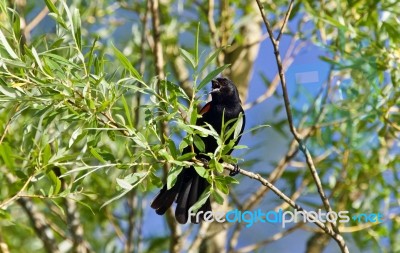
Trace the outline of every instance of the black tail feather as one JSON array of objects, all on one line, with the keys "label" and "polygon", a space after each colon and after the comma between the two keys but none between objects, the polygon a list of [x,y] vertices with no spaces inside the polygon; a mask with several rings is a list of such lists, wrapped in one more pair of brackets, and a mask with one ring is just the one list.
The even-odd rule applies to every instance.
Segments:
[{"label": "black tail feather", "polygon": [[[173,203],[176,199],[177,206],[175,212],[175,217],[178,222],[182,224],[186,223],[188,219],[188,214],[190,207],[194,205],[197,202],[204,191],[207,188],[208,184],[207,180],[203,178],[198,175],[194,168],[188,168],[190,169],[185,169],[179,175],[175,184],[171,189],[167,190],[167,186],[165,184],[152,202],[151,207],[156,210],[156,214],[163,215]],[[208,198],[206,202],[200,209],[204,212],[211,211],[211,206],[210,201]],[[197,223],[194,216],[192,216],[191,223]],[[203,214],[199,217],[203,218]]]},{"label": "black tail feather", "polygon": [[175,217],[178,222],[182,224],[186,224],[188,216],[187,210],[189,209],[188,204],[188,200],[192,185],[194,177],[185,177],[184,180],[181,190],[179,192],[177,200],[177,206],[175,212]]},{"label": "black tail feather", "polygon": [[177,181],[173,187],[167,191],[167,187],[166,183],[154,199],[151,204],[151,207],[156,210],[156,214],[163,215],[171,205],[172,205],[176,198],[179,192],[182,182],[182,180],[179,180],[179,176],[177,180]]}]

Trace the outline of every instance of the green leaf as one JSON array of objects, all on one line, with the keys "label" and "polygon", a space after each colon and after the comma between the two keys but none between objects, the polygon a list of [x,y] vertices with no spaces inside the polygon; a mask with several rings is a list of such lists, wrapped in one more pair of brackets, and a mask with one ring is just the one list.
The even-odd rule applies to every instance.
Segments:
[{"label": "green leaf", "polygon": [[101,162],[103,163],[107,163],[106,162],[103,158],[97,151],[95,148],[91,147],[90,146],[90,151],[93,156]]},{"label": "green leaf", "polygon": [[186,62],[190,63],[192,68],[195,69],[197,67],[195,63],[195,59],[194,56],[187,51],[182,48],[179,49],[181,55],[182,55]]},{"label": "green leaf", "polygon": [[3,141],[3,142],[0,146],[0,154],[3,160],[5,165],[6,165],[8,169],[12,171],[15,167],[14,166],[13,151],[8,143]]},{"label": "green leaf", "polygon": [[202,166],[196,165],[192,166],[194,167],[197,173],[200,176],[207,179],[209,177],[209,173],[207,169]]},{"label": "green leaf", "polygon": [[194,106],[192,106],[189,113],[190,117],[190,124],[195,125],[197,121],[198,113],[197,108]]},{"label": "green leaf", "polygon": [[20,23],[21,19],[19,15],[14,9],[8,8],[8,11],[12,12],[12,19],[10,20],[13,20],[13,30],[15,38],[21,38],[21,28]]},{"label": "green leaf", "polygon": [[51,180],[55,186],[55,190],[54,187],[51,194],[49,192],[49,196],[50,196],[54,194],[58,194],[61,188],[61,181],[58,176],[57,176],[53,170],[50,170],[47,174],[48,176]]},{"label": "green leaf", "polygon": [[72,18],[74,30],[74,35],[75,41],[80,51],[81,49],[82,51],[81,27],[81,22],[79,10],[77,7],[74,11]]},{"label": "green leaf", "polygon": [[198,137],[200,136],[194,135],[193,138],[194,144],[200,152],[204,152],[205,150],[205,145],[202,139],[203,138]]},{"label": "green leaf", "polygon": [[[254,133],[258,130],[263,128],[272,127],[269,125],[258,125],[256,126],[251,128],[243,133],[242,132],[242,136],[249,133]],[[286,119],[283,119],[283,122],[286,122]]]},{"label": "green leaf", "polygon": [[200,72],[203,72],[211,63],[218,55],[222,50],[226,48],[226,46],[224,47],[219,48],[212,53],[206,60]]},{"label": "green leaf", "polygon": [[247,149],[249,147],[245,145],[237,145],[235,146],[234,147],[235,150],[243,149]]},{"label": "green leaf", "polygon": [[12,88],[5,86],[1,85],[0,88],[0,93],[8,97],[12,98],[16,98],[18,95],[17,89]]},{"label": "green leaf", "polygon": [[50,144],[46,144],[42,152],[42,157],[44,166],[45,165],[47,165],[52,155],[51,152],[51,148]]},{"label": "green leaf", "polygon": [[47,196],[51,197],[52,195],[53,197],[54,188],[54,187],[55,186],[51,185],[48,192]]},{"label": "green leaf", "polygon": [[196,154],[192,152],[188,153],[182,155],[177,158],[178,161],[188,161],[192,159],[194,157],[195,157]]},{"label": "green leaf", "polygon": [[226,65],[220,67],[210,72],[199,84],[197,89],[200,90],[208,83],[219,74],[223,71],[230,66],[230,64],[226,64]]},{"label": "green leaf", "polygon": [[174,141],[172,139],[168,139],[167,142],[169,150],[171,154],[174,158],[176,158],[178,154],[178,150],[176,148]]},{"label": "green leaf", "polygon": [[196,34],[195,45],[195,60],[196,68],[199,62],[199,46],[200,30],[200,22],[198,22],[197,30]]},{"label": "green leaf", "polygon": [[231,140],[230,142],[224,145],[222,151],[222,155],[226,155],[228,153],[234,148],[235,144],[235,140]]},{"label": "green leaf", "polygon": [[182,130],[186,132],[186,133],[190,135],[191,134],[193,134],[194,130],[193,132],[192,125],[188,125],[184,122],[180,121],[178,121],[176,122],[178,127]]},{"label": "green leaf", "polygon": [[59,15],[58,11],[54,4],[53,4],[52,0],[45,0],[45,3],[46,5],[50,11],[50,12],[57,13],[55,14]]},{"label": "green leaf", "polygon": [[183,168],[181,167],[172,167],[168,174],[167,179],[167,189],[171,189],[175,184],[178,176],[181,172]]},{"label": "green leaf", "polygon": [[221,163],[220,165],[220,163],[216,161],[215,166],[216,164],[216,168],[219,173],[223,173],[224,169],[222,165]]},{"label": "green leaf", "polygon": [[130,72],[131,75],[141,82],[143,82],[142,78],[139,73],[133,66],[130,61],[126,58],[124,54],[120,51],[112,44],[112,46],[115,55],[124,67],[126,69]]},{"label": "green leaf", "polygon": [[224,183],[220,181],[216,180],[215,182],[216,188],[226,195],[229,194],[229,190],[228,186]]},{"label": "green leaf", "polygon": [[134,128],[133,125],[131,117],[131,110],[128,105],[124,95],[123,96],[122,94],[121,99],[125,113],[126,117],[128,121],[129,126],[132,130]]},{"label": "green leaf", "polygon": [[160,156],[161,156],[169,162],[172,162],[174,160],[172,156],[168,153],[166,149],[162,148],[164,149],[161,149],[158,151]]},{"label": "green leaf", "polygon": [[[244,114],[240,113],[238,118],[234,118],[223,124],[224,134],[224,140],[227,140],[235,131],[234,137],[234,141],[239,135],[244,122],[243,121],[243,115]],[[241,128],[238,128],[238,124],[239,126]],[[236,133],[236,137],[235,135]]]},{"label": "green leaf", "polygon": [[133,189],[132,185],[130,184],[126,181],[124,179],[116,178],[116,181],[119,186],[123,189],[128,190]]},{"label": "green leaf", "polygon": [[224,183],[228,185],[231,184],[239,184],[239,181],[237,180],[233,177],[229,176],[222,175],[220,176],[215,176],[215,179]]},{"label": "green leaf", "polygon": [[14,59],[19,59],[17,55],[12,48],[8,42],[1,29],[0,30],[0,43],[1,41],[0,45],[2,45],[6,50],[9,55],[10,56]]},{"label": "green leaf", "polygon": [[68,147],[70,148],[76,141],[78,139],[79,135],[83,134],[82,133],[82,129],[81,127],[77,127],[79,128],[75,129],[70,138]]},{"label": "green leaf", "polygon": [[196,132],[201,136],[205,137],[206,136],[212,136],[216,138],[219,138],[219,134],[214,130],[216,129],[212,129],[212,130],[199,126],[195,125],[190,125],[190,128],[192,128],[198,131]]},{"label": "green leaf", "polygon": [[241,131],[243,127],[244,121],[244,117],[246,117],[241,112],[236,123],[234,135],[234,139],[237,139],[241,133]]},{"label": "green leaf", "polygon": [[222,205],[224,201],[223,197],[219,194],[217,190],[215,190],[215,189],[211,191],[211,194],[215,201],[220,205]]},{"label": "green leaf", "polygon": [[117,182],[119,186],[125,190],[121,192],[121,193],[107,201],[100,207],[100,209],[116,200],[120,199],[122,197],[132,190],[132,189],[140,184],[149,174],[149,172],[137,172],[127,176],[123,179],[117,179]]},{"label": "green leaf", "polygon": [[149,148],[148,147],[148,144],[145,137],[139,132],[134,133],[137,135],[131,137],[134,142],[141,147],[145,149]]},{"label": "green leaf", "polygon": [[89,53],[88,51],[88,56],[89,58],[86,65],[87,69],[87,72],[90,72],[90,70],[93,64],[94,58],[94,52],[96,45],[97,42],[99,38],[98,35],[94,40],[91,47]]},{"label": "green leaf", "polygon": [[222,165],[217,161],[216,160],[215,158],[214,158],[210,160],[209,164],[210,168],[215,169],[217,172],[222,173],[224,169]]},{"label": "green leaf", "polygon": [[208,186],[204,191],[199,198],[199,199],[191,208],[192,212],[195,212],[205,204],[207,200],[210,196],[210,192],[211,186]]},{"label": "green leaf", "polygon": [[181,152],[192,143],[191,142],[189,139],[190,136],[188,136],[184,138],[179,145],[179,149]]},{"label": "green leaf", "polygon": [[129,192],[131,191],[129,190],[125,190],[116,196],[110,199],[103,204],[100,208],[100,209],[103,208],[103,207],[108,205],[114,201],[119,199],[125,195]]}]

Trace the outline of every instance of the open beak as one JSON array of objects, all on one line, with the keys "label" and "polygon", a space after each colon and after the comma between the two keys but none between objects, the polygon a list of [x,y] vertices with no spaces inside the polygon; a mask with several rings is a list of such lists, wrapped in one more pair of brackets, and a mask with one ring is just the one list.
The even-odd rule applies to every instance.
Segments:
[{"label": "open beak", "polygon": [[211,81],[212,85],[212,89],[210,93],[213,94],[211,93],[216,93],[220,91],[221,86],[218,81],[219,80],[214,79]]}]

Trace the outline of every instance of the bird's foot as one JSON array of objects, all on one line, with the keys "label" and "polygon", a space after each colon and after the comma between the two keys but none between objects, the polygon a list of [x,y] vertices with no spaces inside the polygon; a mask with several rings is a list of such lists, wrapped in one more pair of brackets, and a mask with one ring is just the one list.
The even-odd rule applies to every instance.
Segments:
[{"label": "bird's foot", "polygon": [[232,164],[234,168],[232,171],[230,171],[229,175],[232,176],[232,177],[237,175],[238,173],[239,175],[240,169],[238,165],[239,164]]}]

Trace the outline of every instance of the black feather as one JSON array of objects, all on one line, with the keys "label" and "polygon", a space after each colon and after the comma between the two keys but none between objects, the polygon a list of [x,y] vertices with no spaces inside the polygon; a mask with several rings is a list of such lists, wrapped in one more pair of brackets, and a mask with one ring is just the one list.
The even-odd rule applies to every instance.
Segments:
[{"label": "black feather", "polygon": [[[186,223],[188,219],[188,211],[199,199],[209,184],[206,179],[198,175],[194,167],[186,168],[178,175],[176,183],[171,189],[167,190],[166,185],[162,188],[151,204],[151,207],[156,210],[156,214],[163,215],[176,199],[177,206],[175,212],[175,216],[177,221],[182,224]],[[218,133],[221,133],[222,121],[227,122],[232,119],[238,118],[241,112],[243,115],[243,123],[241,132],[243,132],[245,125],[245,119],[238,91],[235,85],[228,78],[218,78],[212,81],[212,100],[204,106],[200,113],[203,116],[197,120],[196,124],[203,127],[206,123],[210,124]],[[202,153],[214,153],[218,146],[217,142],[213,136],[201,137],[205,145],[205,151]],[[204,212],[200,216],[203,220],[204,213],[211,210],[211,203],[209,198],[198,211]],[[199,150],[194,146],[195,151],[198,159],[202,158],[208,160],[207,156],[198,154]],[[190,146],[182,152],[184,153],[191,152]],[[196,223],[195,216],[192,216],[191,222]],[[240,141],[240,136],[236,143]],[[229,143],[229,138],[225,143]],[[228,154],[232,152],[231,150]]]}]

